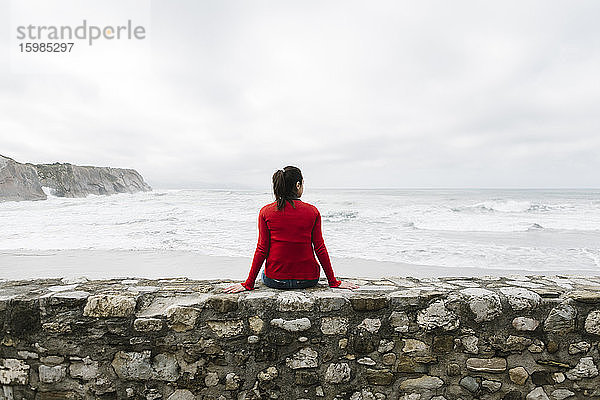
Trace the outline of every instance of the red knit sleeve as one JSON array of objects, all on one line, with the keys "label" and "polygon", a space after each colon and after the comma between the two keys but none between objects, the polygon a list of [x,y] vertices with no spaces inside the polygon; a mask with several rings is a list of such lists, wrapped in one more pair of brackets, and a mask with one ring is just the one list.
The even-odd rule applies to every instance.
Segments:
[{"label": "red knit sleeve", "polygon": [[328,281],[330,287],[338,287],[341,283],[341,281],[336,279],[333,271],[328,253],[322,236],[321,221],[321,216],[318,210],[315,209],[316,213],[315,221],[312,232],[312,241],[315,253],[324,271]]},{"label": "red knit sleeve", "polygon": [[258,234],[259,232],[258,240],[251,267],[247,280],[242,285],[248,290],[254,289],[254,283],[264,261],[268,255],[270,242],[270,235],[262,209],[258,218]]}]

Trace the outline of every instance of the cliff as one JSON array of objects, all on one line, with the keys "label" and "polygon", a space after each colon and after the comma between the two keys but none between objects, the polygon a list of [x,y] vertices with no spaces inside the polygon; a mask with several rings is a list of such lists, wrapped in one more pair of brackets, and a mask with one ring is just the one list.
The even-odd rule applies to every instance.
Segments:
[{"label": "cliff", "polygon": [[41,187],[47,187],[51,189],[51,193],[59,197],[84,197],[90,194],[97,194],[132,193],[140,191],[148,191],[152,190],[139,173],[132,169],[126,169],[106,167],[80,166],[65,163],[43,164],[20,163],[10,158],[0,155],[0,201],[27,200],[42,200],[48,198]]},{"label": "cliff", "polygon": [[178,279],[145,280],[139,279],[88,281],[84,278],[0,282],[0,384],[4,385],[0,398],[15,399],[221,399],[335,399],[358,400],[559,399],[599,398],[600,390],[598,341],[600,337],[600,277],[432,278],[428,279],[400,278],[355,281],[363,286],[355,292],[327,288],[323,280],[318,287],[304,290],[276,291],[258,284],[256,290],[227,296],[220,291],[227,282]]},{"label": "cliff", "polygon": [[19,163],[8,157],[0,155],[0,201],[40,200],[48,198],[42,189],[36,170],[33,166]]},{"label": "cliff", "polygon": [[84,197],[90,194],[101,195],[119,193],[132,193],[140,191],[148,191],[152,190],[150,186],[145,183],[141,175],[133,169],[126,169],[106,167],[82,166],[73,165],[68,163],[55,163],[53,164],[39,164],[33,165],[37,171],[42,186],[51,188],[54,195],[61,197]]}]

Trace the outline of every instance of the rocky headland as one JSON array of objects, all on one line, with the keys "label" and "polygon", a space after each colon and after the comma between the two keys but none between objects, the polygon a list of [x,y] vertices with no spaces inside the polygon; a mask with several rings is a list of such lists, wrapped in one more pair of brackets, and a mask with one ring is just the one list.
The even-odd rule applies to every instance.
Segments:
[{"label": "rocky headland", "polygon": [[60,197],[84,197],[90,194],[103,195],[118,193],[130,193],[152,190],[139,173],[133,169],[73,165],[69,163],[40,164],[20,163],[8,157],[0,155],[0,201],[43,200],[47,198],[47,194],[43,191],[43,187],[48,188],[51,194]]}]

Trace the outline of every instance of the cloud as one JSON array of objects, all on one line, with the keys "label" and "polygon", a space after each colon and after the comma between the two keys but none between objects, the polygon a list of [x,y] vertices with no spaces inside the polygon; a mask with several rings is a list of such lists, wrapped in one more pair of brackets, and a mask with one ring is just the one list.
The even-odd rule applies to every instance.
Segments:
[{"label": "cloud", "polygon": [[[25,75],[11,73],[7,65],[0,66],[0,139],[3,153],[22,161],[42,162],[65,161],[83,164],[110,165],[136,168],[155,186],[267,186],[274,170],[288,164],[299,164],[314,187],[599,187],[600,177],[592,172],[600,169],[597,106],[600,99],[600,52],[597,2],[505,2],[501,3],[455,2],[338,1],[220,2],[173,1],[152,3],[149,37],[153,57],[145,69],[134,73],[103,73],[72,70],[56,75]],[[7,47],[9,38],[2,38],[1,47]]]}]

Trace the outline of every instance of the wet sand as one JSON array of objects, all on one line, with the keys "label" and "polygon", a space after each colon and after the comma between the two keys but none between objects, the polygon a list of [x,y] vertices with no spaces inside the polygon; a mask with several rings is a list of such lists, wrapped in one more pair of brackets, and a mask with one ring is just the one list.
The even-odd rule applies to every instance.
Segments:
[{"label": "wet sand", "polygon": [[[12,251],[4,250],[0,252],[0,279],[16,280],[40,278],[52,278],[85,276],[89,279],[120,278],[132,277],[147,278],[185,277],[192,279],[229,279],[242,281],[246,279],[250,267],[251,257],[239,257],[208,256],[192,252],[180,251],[87,250],[25,251],[16,250]],[[596,275],[598,271],[582,270],[517,270],[470,268],[454,268],[347,258],[331,258],[336,277],[353,278],[413,277],[424,278],[428,277],[489,276],[522,275],[566,275],[589,276]]]}]

